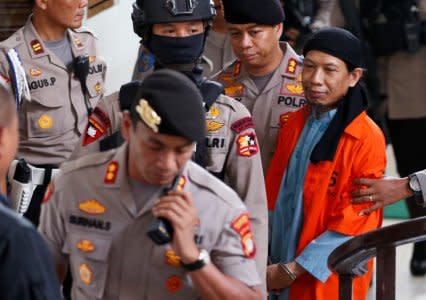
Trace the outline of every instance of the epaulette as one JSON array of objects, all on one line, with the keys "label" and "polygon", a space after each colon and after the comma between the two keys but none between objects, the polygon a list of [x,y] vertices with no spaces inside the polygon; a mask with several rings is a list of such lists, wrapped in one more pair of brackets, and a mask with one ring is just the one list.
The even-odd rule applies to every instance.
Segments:
[{"label": "epaulette", "polygon": [[112,159],[115,154],[115,149],[110,151],[104,152],[98,152],[89,154],[75,160],[64,162],[61,166],[61,174],[66,174],[72,172],[76,170],[84,169],[90,167],[96,166],[100,166],[104,164],[108,161]]},{"label": "epaulette", "polygon": [[88,27],[82,26],[81,27],[74,29],[69,29],[72,31],[76,33],[86,33],[91,35],[96,38],[97,38],[93,31],[91,31]]},{"label": "epaulette", "polygon": [[237,106],[239,102],[231,97],[224,94],[220,94],[216,101],[216,103],[230,107],[233,111],[237,111]]},{"label": "epaulette", "polygon": [[[200,187],[207,190],[216,195],[220,199],[232,207],[238,207],[238,205],[243,207],[243,203],[239,197],[234,190],[229,187],[220,180],[192,161],[188,161],[188,164],[190,164],[188,171],[188,179]],[[206,182],[210,182],[207,186]],[[208,180],[205,179],[209,176]]]},{"label": "epaulette", "polygon": [[24,39],[23,28],[21,28],[17,31],[7,39],[1,42],[0,43],[0,49],[6,49],[6,53],[9,49],[15,48],[20,45],[24,43],[25,41]]}]

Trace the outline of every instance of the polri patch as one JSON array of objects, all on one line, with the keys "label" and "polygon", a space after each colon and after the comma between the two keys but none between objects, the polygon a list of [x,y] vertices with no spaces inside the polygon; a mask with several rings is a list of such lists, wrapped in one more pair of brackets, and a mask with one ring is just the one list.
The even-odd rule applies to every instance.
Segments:
[{"label": "polri patch", "polygon": [[238,147],[237,146],[238,155],[246,157],[250,157],[253,156],[258,153],[259,149],[257,143],[256,135],[253,131],[252,133],[240,135],[237,139],[237,143]]},{"label": "polri patch", "polygon": [[249,258],[254,258],[256,254],[256,247],[253,234],[251,230],[251,226],[249,218],[249,213],[245,212],[233,220],[231,224],[231,228],[241,236],[241,242],[244,254]]},{"label": "polri patch", "polygon": [[89,116],[88,124],[86,128],[85,134],[82,145],[85,146],[90,144],[106,134],[106,128],[95,119],[91,116],[90,118]]}]

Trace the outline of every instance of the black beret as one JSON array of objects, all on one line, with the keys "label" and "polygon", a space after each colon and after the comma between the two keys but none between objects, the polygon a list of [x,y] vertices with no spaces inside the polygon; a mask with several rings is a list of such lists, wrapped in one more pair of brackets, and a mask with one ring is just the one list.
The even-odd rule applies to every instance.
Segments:
[{"label": "black beret", "polygon": [[344,61],[354,67],[362,67],[363,63],[362,48],[360,40],[350,32],[344,29],[333,27],[323,29],[319,30],[312,35],[307,41],[304,47],[303,52],[304,57],[310,50],[317,50],[334,56]]},{"label": "black beret", "polygon": [[252,23],[268,25],[275,25],[283,22],[285,18],[284,10],[279,0],[222,0],[225,20],[229,23],[238,24],[245,24]]},{"label": "black beret", "polygon": [[206,133],[205,116],[205,110],[202,103],[203,101],[202,95],[196,85],[186,76],[179,72],[168,69],[164,69],[153,72],[142,81],[134,81],[122,86],[119,93],[120,103],[122,98],[131,99],[130,113],[133,119],[137,119],[142,121],[155,132],[165,134],[184,137],[192,141],[202,141],[205,137]]}]

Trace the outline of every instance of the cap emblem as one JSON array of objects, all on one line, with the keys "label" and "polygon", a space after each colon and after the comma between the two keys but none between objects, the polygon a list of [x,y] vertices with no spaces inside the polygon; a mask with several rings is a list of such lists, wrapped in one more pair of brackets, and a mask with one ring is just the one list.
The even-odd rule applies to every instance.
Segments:
[{"label": "cap emblem", "polygon": [[151,128],[154,132],[158,133],[159,130],[158,127],[161,123],[161,118],[155,111],[148,103],[146,99],[140,99],[139,104],[138,106],[137,104],[136,110],[138,113],[140,117],[145,123],[147,126]]}]

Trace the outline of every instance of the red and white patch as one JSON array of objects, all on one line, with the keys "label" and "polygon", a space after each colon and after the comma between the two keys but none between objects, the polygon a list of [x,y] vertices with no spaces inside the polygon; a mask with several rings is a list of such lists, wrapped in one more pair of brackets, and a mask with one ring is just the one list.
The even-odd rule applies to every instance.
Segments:
[{"label": "red and white patch", "polygon": [[93,117],[89,117],[88,124],[86,128],[85,135],[83,141],[83,146],[89,145],[90,144],[106,134],[106,128],[95,119]]},{"label": "red and white patch", "polygon": [[236,121],[231,125],[231,129],[237,133],[240,133],[245,130],[250,128],[254,128],[255,125],[254,124],[252,117],[246,117]]},{"label": "red and white patch", "polygon": [[245,255],[249,258],[254,258],[256,254],[256,247],[253,234],[251,230],[251,226],[248,213],[243,213],[232,221],[231,225],[232,229],[240,235],[241,239],[241,244]]},{"label": "red and white patch", "polygon": [[237,150],[239,155],[242,156],[246,157],[250,157],[258,153],[259,150],[257,142],[256,134],[253,132],[251,133],[245,134],[238,136],[237,141],[236,141],[238,146]]}]

